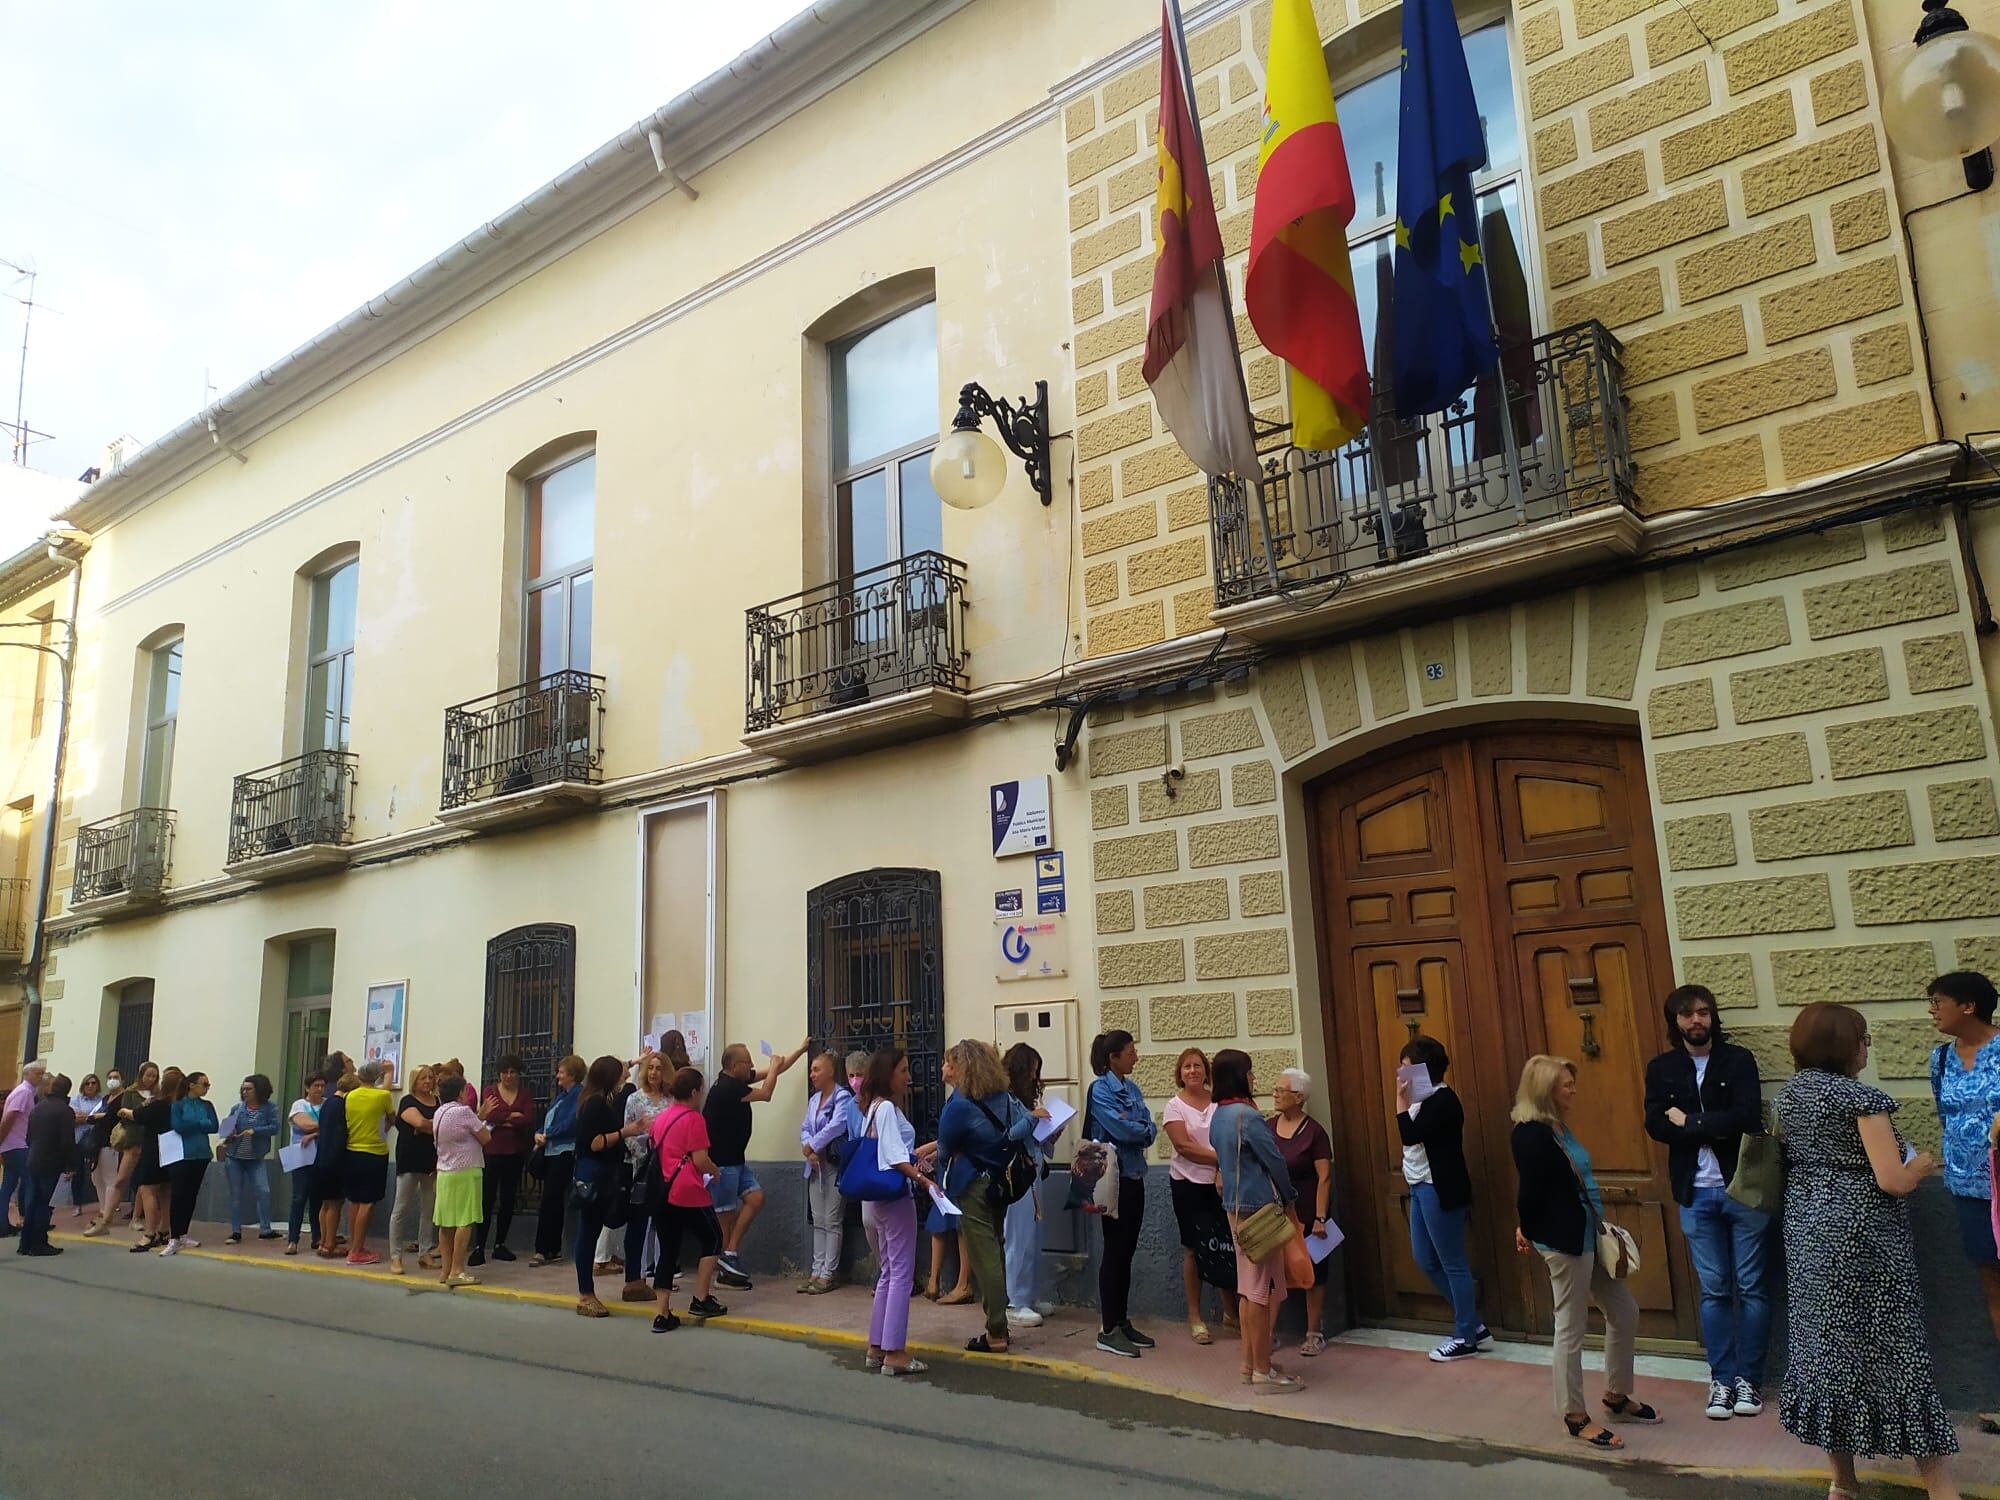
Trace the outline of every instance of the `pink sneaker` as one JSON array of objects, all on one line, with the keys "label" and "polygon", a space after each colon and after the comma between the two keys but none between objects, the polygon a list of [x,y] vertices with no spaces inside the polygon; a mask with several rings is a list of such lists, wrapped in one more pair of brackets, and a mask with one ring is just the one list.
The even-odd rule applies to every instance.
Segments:
[{"label": "pink sneaker", "polygon": [[351,1266],[366,1266],[380,1264],[381,1257],[378,1253],[370,1251],[365,1251],[358,1253],[350,1253],[346,1258],[346,1263]]}]

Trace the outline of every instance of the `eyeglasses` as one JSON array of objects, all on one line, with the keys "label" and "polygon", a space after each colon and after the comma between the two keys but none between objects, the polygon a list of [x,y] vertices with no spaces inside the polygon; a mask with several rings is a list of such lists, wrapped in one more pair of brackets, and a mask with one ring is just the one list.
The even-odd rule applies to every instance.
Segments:
[{"label": "eyeglasses", "polygon": [[1955,1003],[1945,996],[1933,995],[1927,998],[1926,1004],[1928,1009],[1935,1010],[1946,1004]]}]

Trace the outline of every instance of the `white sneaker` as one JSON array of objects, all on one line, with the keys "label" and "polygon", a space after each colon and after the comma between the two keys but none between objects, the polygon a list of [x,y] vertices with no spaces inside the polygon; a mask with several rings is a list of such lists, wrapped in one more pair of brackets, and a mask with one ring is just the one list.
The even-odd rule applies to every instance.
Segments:
[{"label": "white sneaker", "polygon": [[176,1255],[183,1242],[178,1240],[169,1240],[159,1253],[162,1257],[170,1257]]},{"label": "white sneaker", "polygon": [[1709,1419],[1718,1421],[1730,1419],[1734,1414],[1734,1405],[1735,1395],[1731,1386],[1720,1381],[1712,1381],[1705,1414]]},{"label": "white sneaker", "polygon": [[1031,1307],[1009,1306],[1006,1310],[1006,1317],[1009,1324],[1028,1328],[1040,1326],[1045,1322],[1043,1316]]},{"label": "white sneaker", "polygon": [[178,1243],[184,1248],[200,1248],[201,1242],[197,1239],[191,1236],[183,1236]]},{"label": "white sneaker", "polygon": [[1033,1304],[1033,1310],[1045,1318],[1055,1312],[1057,1304],[1047,1301],[1043,1301]]}]

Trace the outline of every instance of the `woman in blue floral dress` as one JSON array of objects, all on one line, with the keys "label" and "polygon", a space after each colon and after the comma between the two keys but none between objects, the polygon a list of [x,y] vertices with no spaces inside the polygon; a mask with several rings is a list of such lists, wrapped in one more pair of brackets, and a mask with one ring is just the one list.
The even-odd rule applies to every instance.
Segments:
[{"label": "woman in blue floral dress", "polygon": [[[1981,1277],[1990,1323],[2000,1341],[2000,1254],[1996,1249],[1991,1155],[2000,1126],[2000,1027],[1994,1024],[1997,997],[1994,983],[1983,973],[1961,971],[1940,975],[1928,988],[1932,1024],[1947,1038],[1931,1055],[1930,1078],[1942,1126],[1944,1181],[1955,1202],[1964,1250]],[[2000,1413],[1981,1413],[1981,1429],[2000,1434]]]},{"label": "woman in blue floral dress", "polygon": [[1890,1120],[1898,1101],[1855,1077],[1867,1063],[1870,1038],[1866,1018],[1849,1007],[1819,1001],[1804,1008],[1790,1029],[1790,1049],[1798,1070],[1776,1101],[1787,1171],[1783,1221],[1789,1313],[1788,1359],[1779,1414],[1786,1431],[1827,1454],[1832,1477],[1828,1500],[1855,1500],[1855,1456],[1896,1455],[1914,1458],[1933,1500],[1957,1500],[1946,1457],[1959,1447],[1934,1382],[1906,1197],[1939,1168],[1929,1154],[1909,1153]]}]

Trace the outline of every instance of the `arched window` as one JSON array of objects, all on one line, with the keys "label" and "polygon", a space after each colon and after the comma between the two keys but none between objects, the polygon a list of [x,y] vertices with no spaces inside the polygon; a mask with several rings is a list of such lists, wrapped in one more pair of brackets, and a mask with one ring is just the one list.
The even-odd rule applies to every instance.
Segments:
[{"label": "arched window", "polygon": [[350,556],[310,578],[305,661],[305,704],[301,743],[302,751],[349,749],[353,698],[359,560]]},{"label": "arched window", "polygon": [[895,1046],[909,1053],[912,1083],[908,1112],[922,1140],[933,1138],[944,1095],[939,1071],[944,1045],[942,982],[941,884],[938,872],[915,869],[873,869],[832,880],[808,892],[807,937],[809,1029],[815,1046],[842,1054]]},{"label": "arched window", "polygon": [[525,481],[523,634],[526,680],[533,681],[563,671],[590,672],[592,660],[592,611],[594,572],[595,453],[587,450],[531,474]]},{"label": "arched window", "polygon": [[489,941],[487,953],[481,1083],[498,1077],[497,1060],[512,1053],[522,1060],[523,1078],[540,1104],[546,1105],[551,1095],[556,1065],[573,1046],[575,995],[575,928],[559,924],[540,924],[513,929]]},{"label": "arched window", "polygon": [[177,630],[169,637],[161,640],[142,652],[143,696],[137,806],[161,809],[170,807],[171,782],[184,656],[184,638]]},{"label": "arched window", "polygon": [[942,506],[929,478],[930,455],[938,440],[938,372],[936,302],[922,303],[830,346],[834,522],[839,574],[849,577],[918,552],[942,550]]}]

